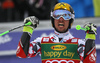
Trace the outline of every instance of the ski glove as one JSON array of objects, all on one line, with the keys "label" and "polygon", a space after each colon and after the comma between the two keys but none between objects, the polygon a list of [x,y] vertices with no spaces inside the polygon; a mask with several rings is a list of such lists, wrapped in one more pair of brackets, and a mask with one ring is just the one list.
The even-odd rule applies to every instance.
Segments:
[{"label": "ski glove", "polygon": [[86,33],[86,37],[84,38],[89,39],[94,39],[95,41],[96,37],[95,39],[95,35],[97,35],[97,26],[95,24],[91,23],[88,23],[84,25],[84,28],[88,28],[89,29],[85,31]]},{"label": "ski glove", "polygon": [[31,34],[33,33],[33,31],[37,26],[38,24],[39,26],[39,22],[38,18],[35,17],[35,16],[31,16],[24,19],[24,24],[28,23],[29,22],[33,23],[32,24],[28,26],[24,26],[23,31],[23,32],[27,32]]}]

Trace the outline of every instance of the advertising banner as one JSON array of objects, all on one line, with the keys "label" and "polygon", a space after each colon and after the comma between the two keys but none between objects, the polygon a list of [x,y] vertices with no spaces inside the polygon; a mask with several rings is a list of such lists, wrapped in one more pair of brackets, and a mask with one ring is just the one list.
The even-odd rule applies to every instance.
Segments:
[{"label": "advertising banner", "polygon": [[[22,32],[11,32],[5,35],[0,37],[0,51],[9,50],[16,50],[17,46],[22,34]],[[53,32],[53,28],[52,30],[35,30],[32,35],[32,37],[30,41],[34,40],[35,39],[38,37],[49,36],[52,34],[53,34],[54,30]],[[71,29],[70,31],[73,36],[79,38],[84,39],[85,37],[85,32],[81,30],[77,31],[76,29]],[[99,43],[100,39],[100,35],[99,30],[100,32],[100,27],[98,27],[96,38],[96,39],[95,43],[98,44],[100,44],[100,41]]]}]

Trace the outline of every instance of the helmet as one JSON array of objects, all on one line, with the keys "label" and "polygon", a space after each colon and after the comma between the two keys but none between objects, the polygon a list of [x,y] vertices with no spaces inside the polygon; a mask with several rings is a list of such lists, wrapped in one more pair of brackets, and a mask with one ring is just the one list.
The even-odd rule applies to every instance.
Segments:
[{"label": "helmet", "polygon": [[[60,10],[66,10],[70,12],[71,12],[71,19],[69,21],[69,25],[67,30],[64,32],[68,31],[68,29],[70,29],[74,20],[75,15],[74,12],[73,8],[67,3],[61,2],[62,3],[57,3],[51,11],[51,21],[52,25],[55,29],[57,31],[54,24],[54,19],[52,15],[53,11],[58,10],[62,9]],[[58,30],[58,32],[59,32],[59,31]]]}]

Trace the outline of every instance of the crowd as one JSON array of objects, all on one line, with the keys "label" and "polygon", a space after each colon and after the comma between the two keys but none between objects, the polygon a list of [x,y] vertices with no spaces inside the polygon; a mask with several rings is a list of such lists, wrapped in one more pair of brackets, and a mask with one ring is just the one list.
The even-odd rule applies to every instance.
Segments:
[{"label": "crowd", "polygon": [[57,3],[57,0],[0,0],[0,22],[6,22],[19,21],[23,20],[25,17],[29,16],[33,16],[33,15],[40,19],[41,20],[45,19],[49,19],[50,17],[50,13],[51,7]]}]

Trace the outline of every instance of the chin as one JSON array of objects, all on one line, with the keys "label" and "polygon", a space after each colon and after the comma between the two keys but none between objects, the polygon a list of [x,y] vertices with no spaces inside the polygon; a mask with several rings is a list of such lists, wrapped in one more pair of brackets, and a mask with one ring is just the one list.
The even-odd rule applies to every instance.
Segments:
[{"label": "chin", "polygon": [[60,33],[64,33],[68,31],[66,31],[57,31]]},{"label": "chin", "polygon": [[68,29],[62,31],[60,30],[55,29],[56,31],[60,33],[64,33],[68,31]]}]

